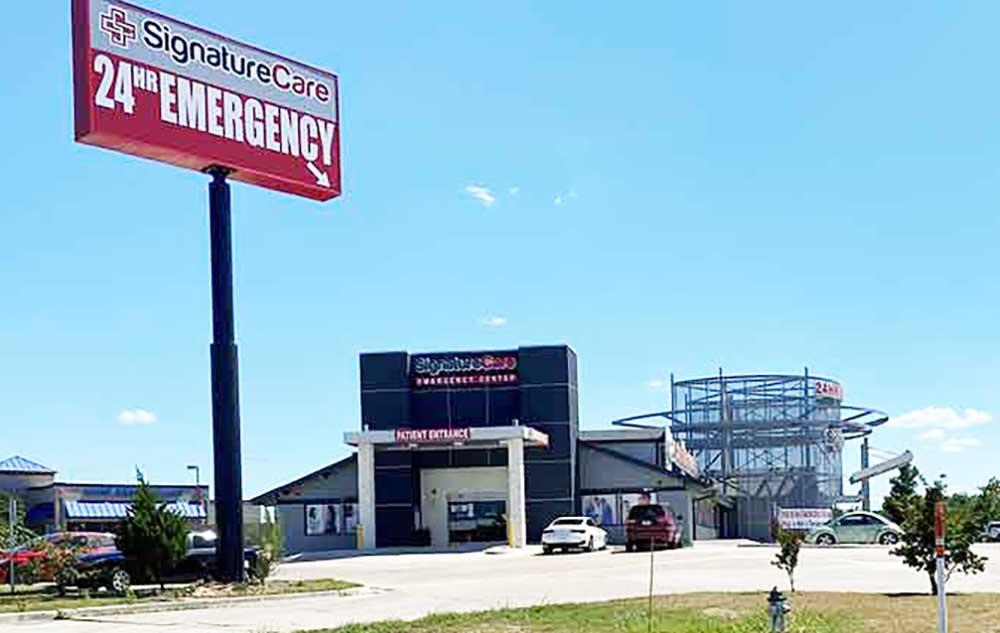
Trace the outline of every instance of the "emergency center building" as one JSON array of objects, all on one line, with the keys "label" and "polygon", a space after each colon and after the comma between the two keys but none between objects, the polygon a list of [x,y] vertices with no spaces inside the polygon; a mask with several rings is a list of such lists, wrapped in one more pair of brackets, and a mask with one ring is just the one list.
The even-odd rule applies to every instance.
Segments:
[{"label": "emergency center building", "polygon": [[356,454],[258,496],[252,503],[277,507],[289,552],[422,545],[440,547],[467,542],[509,542],[516,546],[538,541],[545,526],[558,516],[586,514],[595,517],[616,541],[622,539],[629,507],[647,499],[669,506],[682,526],[685,540],[716,537],[727,506],[710,481],[699,477],[694,459],[662,428],[581,431],[579,421],[576,353],[566,345],[522,347],[503,351],[412,354],[405,352],[367,353],[360,356],[361,421],[357,430],[345,433],[345,441],[356,449]]}]

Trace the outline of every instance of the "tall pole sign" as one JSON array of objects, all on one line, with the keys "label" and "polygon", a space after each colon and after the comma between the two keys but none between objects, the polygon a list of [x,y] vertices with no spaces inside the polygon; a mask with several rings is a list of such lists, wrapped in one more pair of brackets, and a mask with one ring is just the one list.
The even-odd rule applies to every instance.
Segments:
[{"label": "tall pole sign", "polygon": [[209,190],[213,318],[211,354],[214,463],[219,569],[225,580],[243,579],[242,497],[237,356],[233,310],[231,220],[229,179],[325,202],[341,194],[339,102],[338,76],[125,2],[102,0],[72,0],[73,62],[75,137],[77,141],[211,174]]}]

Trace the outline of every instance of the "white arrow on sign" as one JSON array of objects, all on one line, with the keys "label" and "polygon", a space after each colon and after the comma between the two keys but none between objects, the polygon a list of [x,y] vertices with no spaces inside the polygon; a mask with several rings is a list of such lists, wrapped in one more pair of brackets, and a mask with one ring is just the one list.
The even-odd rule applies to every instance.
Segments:
[{"label": "white arrow on sign", "polygon": [[310,161],[307,164],[308,169],[316,179],[318,185],[325,187],[330,187],[330,181],[326,172],[322,171],[318,168]]}]

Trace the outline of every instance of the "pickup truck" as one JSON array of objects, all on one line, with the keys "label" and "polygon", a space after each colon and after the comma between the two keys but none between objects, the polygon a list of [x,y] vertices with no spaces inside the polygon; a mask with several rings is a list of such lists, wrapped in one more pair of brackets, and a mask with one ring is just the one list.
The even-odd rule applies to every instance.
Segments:
[{"label": "pickup truck", "polygon": [[981,540],[985,542],[996,542],[1000,541],[1000,521],[990,521],[985,527],[982,535]]}]

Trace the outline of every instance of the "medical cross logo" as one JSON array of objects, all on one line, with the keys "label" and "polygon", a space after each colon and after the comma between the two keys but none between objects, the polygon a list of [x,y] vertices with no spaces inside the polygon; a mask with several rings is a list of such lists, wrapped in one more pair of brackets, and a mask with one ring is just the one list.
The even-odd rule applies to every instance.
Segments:
[{"label": "medical cross logo", "polygon": [[111,44],[118,47],[127,49],[131,40],[137,39],[136,25],[128,21],[125,10],[114,6],[109,6],[107,13],[100,15],[100,28],[108,37]]}]

